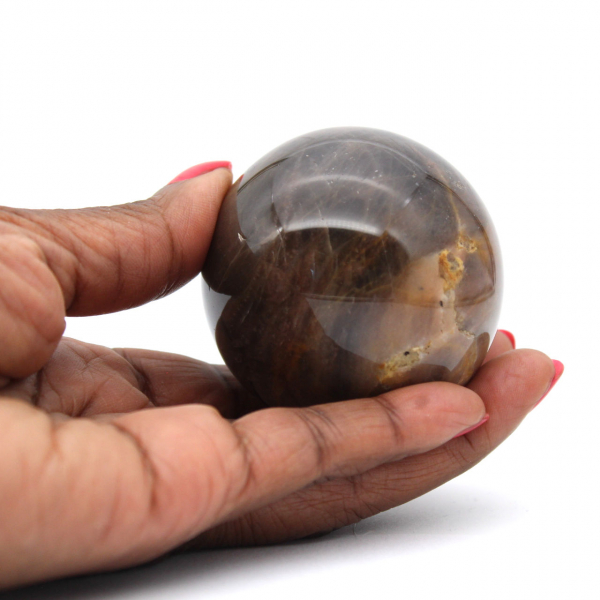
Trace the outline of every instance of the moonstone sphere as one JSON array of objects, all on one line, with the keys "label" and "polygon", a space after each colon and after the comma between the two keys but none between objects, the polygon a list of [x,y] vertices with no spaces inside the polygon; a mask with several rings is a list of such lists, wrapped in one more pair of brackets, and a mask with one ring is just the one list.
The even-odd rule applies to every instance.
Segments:
[{"label": "moonstone sphere", "polygon": [[320,130],[286,142],[256,162],[232,187],[223,203],[203,272],[205,307],[223,359],[240,383],[269,406],[302,406],[377,395],[402,386],[437,380],[465,385],[482,362],[496,329],[501,300],[502,278],[499,244],[490,217],[473,188],[449,163],[424,146],[396,134],[374,129],[348,127]]}]

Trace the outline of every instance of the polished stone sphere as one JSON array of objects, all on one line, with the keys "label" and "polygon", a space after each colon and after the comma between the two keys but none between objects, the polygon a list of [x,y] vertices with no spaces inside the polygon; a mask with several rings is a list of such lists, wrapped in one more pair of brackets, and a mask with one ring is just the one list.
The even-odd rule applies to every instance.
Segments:
[{"label": "polished stone sphere", "polygon": [[450,164],[424,146],[396,134],[374,129],[346,127],[317,131],[286,142],[259,160],[232,186],[221,209],[213,239],[203,271],[205,305],[223,359],[239,382],[268,405],[301,406],[376,395],[409,384],[441,380],[465,385],[480,366],[496,329],[501,299],[502,280],[499,244],[490,217],[473,188]]}]

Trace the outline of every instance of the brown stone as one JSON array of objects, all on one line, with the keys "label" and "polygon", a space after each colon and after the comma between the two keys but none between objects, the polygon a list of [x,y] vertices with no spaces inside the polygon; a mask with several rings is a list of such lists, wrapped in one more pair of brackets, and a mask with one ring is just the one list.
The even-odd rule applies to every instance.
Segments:
[{"label": "brown stone", "polygon": [[374,395],[405,385],[435,380],[465,384],[481,364],[496,329],[501,299],[501,261],[497,237],[487,211],[467,181],[446,161],[421,145],[390,132],[360,128],[335,128],[312,133],[287,142],[258,161],[233,185],[224,202],[204,269],[205,306],[224,360],[241,384],[269,405],[300,406]]}]

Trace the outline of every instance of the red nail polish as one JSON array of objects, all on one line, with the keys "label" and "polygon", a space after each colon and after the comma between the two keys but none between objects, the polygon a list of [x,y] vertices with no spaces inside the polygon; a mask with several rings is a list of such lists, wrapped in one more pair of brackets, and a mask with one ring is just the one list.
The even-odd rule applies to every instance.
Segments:
[{"label": "red nail polish", "polygon": [[213,161],[200,164],[187,169],[181,173],[171,181],[168,183],[170,184],[178,182],[197,177],[204,174],[220,168],[226,168],[230,170],[232,169],[232,163],[228,161]]},{"label": "red nail polish", "polygon": [[534,408],[538,406],[541,402],[548,394],[552,389],[562,375],[564,371],[564,365],[561,361],[553,360],[554,365],[555,369],[555,374],[548,388],[544,394],[540,399],[535,405]]},{"label": "red nail polish", "polygon": [[472,426],[464,430],[453,437],[452,439],[455,439],[473,431],[485,423],[489,420],[489,414],[486,413],[485,415],[479,422]]},{"label": "red nail polish", "polygon": [[513,348],[514,350],[516,347],[515,337],[510,331],[499,329],[498,331],[502,332],[505,335],[509,338],[509,342],[510,341]]}]

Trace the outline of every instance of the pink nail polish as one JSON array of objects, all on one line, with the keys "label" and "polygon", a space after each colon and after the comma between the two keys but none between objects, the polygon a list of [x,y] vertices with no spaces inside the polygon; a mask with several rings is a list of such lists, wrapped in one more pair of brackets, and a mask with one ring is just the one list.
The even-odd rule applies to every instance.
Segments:
[{"label": "pink nail polish", "polygon": [[197,177],[204,174],[220,168],[226,168],[230,170],[232,169],[232,163],[228,161],[212,161],[197,165],[187,169],[181,173],[171,181],[168,183],[170,184],[178,182]]},{"label": "pink nail polish", "polygon": [[485,423],[489,420],[489,414],[486,413],[485,415],[479,422],[472,426],[464,430],[453,437],[452,439],[455,439],[473,431]]},{"label": "pink nail polish", "polygon": [[564,365],[561,361],[553,360],[554,365],[555,369],[555,374],[548,388],[544,394],[540,399],[535,405],[534,408],[538,406],[541,402],[548,394],[552,389],[562,375],[564,371]]},{"label": "pink nail polish", "polygon": [[499,329],[498,331],[502,332],[505,335],[509,338],[509,342],[510,341],[513,348],[514,350],[516,347],[515,337],[510,331]]}]

